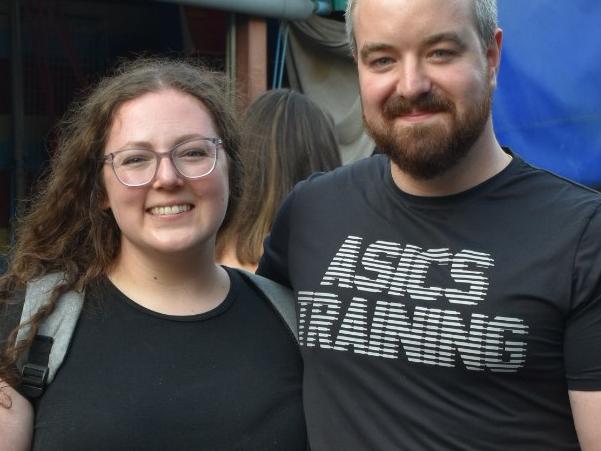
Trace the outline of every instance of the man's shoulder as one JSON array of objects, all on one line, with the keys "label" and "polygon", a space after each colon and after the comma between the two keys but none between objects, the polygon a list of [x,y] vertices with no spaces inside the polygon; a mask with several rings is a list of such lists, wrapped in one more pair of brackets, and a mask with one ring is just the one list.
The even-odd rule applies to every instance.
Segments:
[{"label": "man's shoulder", "polygon": [[328,172],[320,172],[312,174],[309,178],[298,184],[294,191],[308,191],[313,192],[321,190],[325,190],[338,189],[346,187],[360,187],[367,183],[372,183],[376,180],[381,178],[389,166],[389,162],[388,157],[379,154],[364,158],[337,168]]},{"label": "man's shoulder", "polygon": [[601,193],[581,184],[546,169],[540,168],[533,165],[522,160],[520,163],[520,173],[526,176],[526,185],[530,184],[533,189],[528,189],[529,195],[535,195],[551,200],[559,206],[563,205],[586,204],[595,209],[601,206]]}]

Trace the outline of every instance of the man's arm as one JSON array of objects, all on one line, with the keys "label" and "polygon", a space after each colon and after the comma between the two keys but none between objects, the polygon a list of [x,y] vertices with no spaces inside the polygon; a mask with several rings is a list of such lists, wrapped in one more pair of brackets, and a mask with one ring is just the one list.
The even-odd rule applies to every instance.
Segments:
[{"label": "man's arm", "polygon": [[288,250],[290,230],[290,225],[291,205],[293,201],[294,193],[293,191],[284,201],[279,210],[274,221],[271,232],[264,241],[264,252],[260,260],[256,273],[291,288],[291,282],[289,274],[288,261]]},{"label": "man's arm", "polygon": [[564,355],[569,397],[576,431],[583,451],[601,451],[601,282],[601,242],[599,238],[601,231],[601,204],[591,216],[580,238],[574,260],[574,271],[572,275],[573,291],[571,302],[571,310],[567,318],[564,336]]},{"label": "man's arm", "polygon": [[575,425],[582,451],[601,451],[601,391],[581,391],[569,390],[569,396]]},{"label": "man's arm", "polygon": [[10,386],[0,379],[0,451],[26,451],[30,450],[33,432],[33,420],[34,416],[32,407],[28,400],[26,399]]}]

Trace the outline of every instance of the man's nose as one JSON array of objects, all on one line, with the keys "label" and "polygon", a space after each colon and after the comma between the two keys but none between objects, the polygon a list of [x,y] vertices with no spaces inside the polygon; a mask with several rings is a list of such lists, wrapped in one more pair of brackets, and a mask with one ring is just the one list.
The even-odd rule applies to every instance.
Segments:
[{"label": "man's nose", "polygon": [[431,90],[432,85],[431,80],[424,65],[416,59],[409,59],[404,62],[400,69],[399,78],[396,90],[399,95],[409,100],[414,100]]}]

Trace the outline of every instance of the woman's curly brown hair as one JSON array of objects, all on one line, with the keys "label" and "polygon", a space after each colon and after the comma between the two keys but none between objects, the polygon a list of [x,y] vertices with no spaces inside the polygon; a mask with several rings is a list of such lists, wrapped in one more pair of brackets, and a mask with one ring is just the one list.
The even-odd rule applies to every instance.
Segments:
[{"label": "woman's curly brown hair", "polygon": [[223,226],[227,224],[240,193],[239,137],[232,106],[226,97],[226,81],[223,75],[190,62],[159,58],[143,58],[121,64],[112,75],[105,78],[86,96],[74,103],[58,126],[58,142],[56,150],[51,159],[49,172],[41,182],[38,192],[29,202],[24,215],[17,220],[15,244],[9,252],[9,263],[7,271],[0,279],[0,307],[19,300],[27,282],[53,272],[64,273],[64,280],[54,291],[47,307],[40,310],[30,321],[31,327],[27,339],[15,344],[18,327],[11,332],[0,354],[0,378],[15,386],[20,381],[15,367],[17,360],[29,348],[41,321],[51,313],[62,293],[75,289],[82,289],[107,273],[120,248],[120,232],[111,212],[102,208],[106,195],[101,176],[105,143],[116,111],[123,103],[147,93],[173,88],[199,99],[210,112],[229,159],[230,200]]}]

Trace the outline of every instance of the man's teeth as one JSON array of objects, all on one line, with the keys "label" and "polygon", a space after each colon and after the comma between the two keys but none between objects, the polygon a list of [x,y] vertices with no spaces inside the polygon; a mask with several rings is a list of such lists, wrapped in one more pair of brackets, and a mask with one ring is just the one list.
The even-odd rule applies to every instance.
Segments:
[{"label": "man's teeth", "polygon": [[156,215],[172,215],[188,211],[192,208],[188,203],[184,205],[176,205],[160,207],[154,207],[150,210],[151,214]]}]

